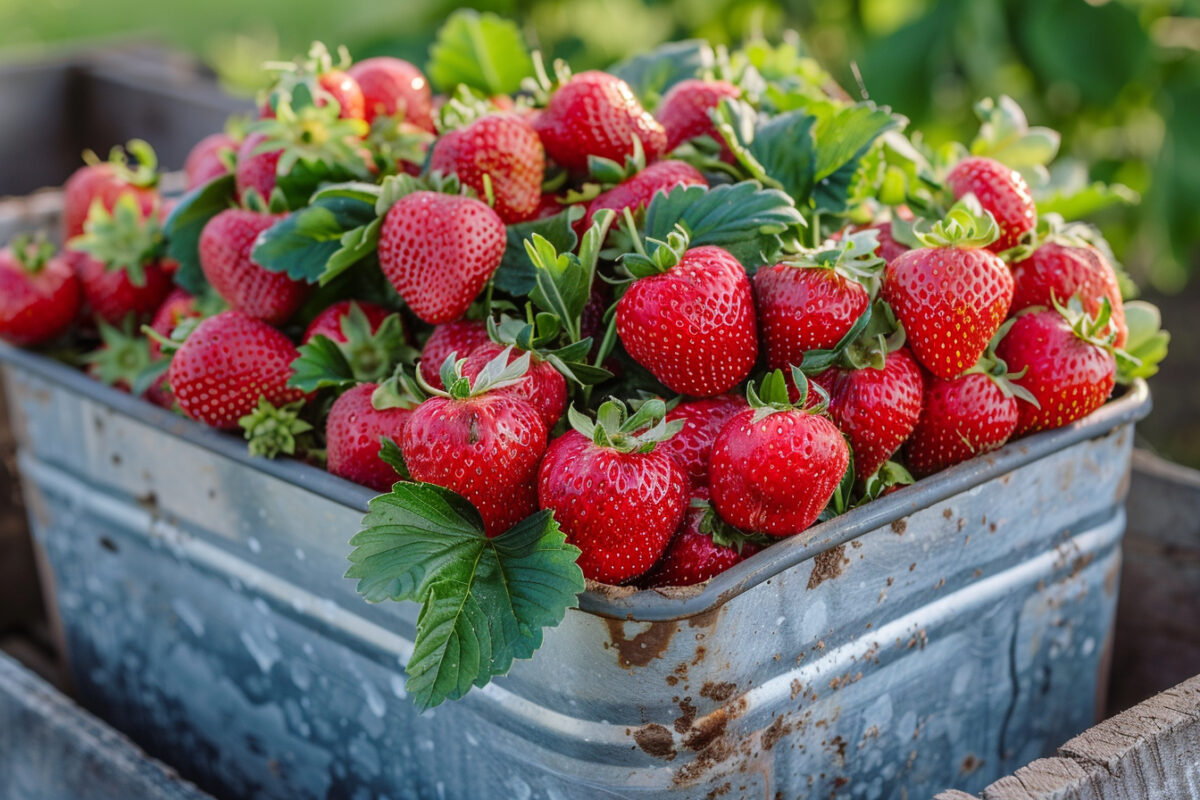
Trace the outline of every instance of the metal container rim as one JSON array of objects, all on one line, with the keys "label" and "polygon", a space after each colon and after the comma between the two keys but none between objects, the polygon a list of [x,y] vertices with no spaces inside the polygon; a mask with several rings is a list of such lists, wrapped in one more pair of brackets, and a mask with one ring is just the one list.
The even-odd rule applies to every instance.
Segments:
[{"label": "metal container rim", "polygon": [[[1002,475],[1085,440],[1101,437],[1120,427],[1137,422],[1149,414],[1152,405],[1148,385],[1140,378],[1122,395],[1086,417],[1067,426],[1018,440],[996,451],[965,462],[779,542],[696,588],[661,590],[589,589],[580,596],[580,610],[600,616],[646,622],[683,619],[710,612],[742,593],[819,554]],[[250,457],[241,440],[97,382],[76,369],[48,357],[0,342],[0,363],[8,363],[119,412],[156,427],[166,433],[335,502],[364,512],[376,492],[294,459],[272,460]]]}]

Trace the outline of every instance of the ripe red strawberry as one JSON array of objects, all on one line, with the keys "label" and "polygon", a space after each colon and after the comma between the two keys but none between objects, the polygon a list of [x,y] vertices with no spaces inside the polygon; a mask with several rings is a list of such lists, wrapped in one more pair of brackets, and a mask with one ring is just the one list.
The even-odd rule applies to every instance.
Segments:
[{"label": "ripe red strawberry", "polygon": [[[568,392],[566,378],[548,362],[531,352],[528,370],[521,379],[509,386],[495,391],[511,395],[534,406],[548,431],[557,423],[566,408]],[[510,363],[524,354],[516,348],[507,348],[503,345],[488,341],[478,346],[468,357],[462,367],[462,374],[473,380],[478,376],[486,365],[508,349]]]},{"label": "ripe red strawberry", "polygon": [[590,202],[585,216],[577,226],[577,233],[581,235],[591,226],[594,217],[601,209],[613,209],[619,218],[626,207],[634,212],[645,209],[657,193],[669,194],[676,186],[697,185],[707,186],[707,181],[696,168],[682,161],[664,160],[650,165],[618,185],[600,194]]},{"label": "ripe red strawberry", "polygon": [[77,278],[68,258],[63,254],[55,256],[49,243],[36,242],[28,237],[19,237],[0,252],[0,339],[21,347],[37,345],[57,337],[69,327],[78,313],[81,303],[80,289]]},{"label": "ripe red strawberry", "polygon": [[247,201],[247,194],[252,188],[264,201],[269,199],[276,186],[278,165],[284,149],[263,149],[263,145],[270,138],[263,132],[252,132],[244,139],[237,152],[235,175],[235,181],[239,198],[243,203]]},{"label": "ripe red strawberry", "polygon": [[446,371],[450,392],[431,397],[414,410],[401,436],[400,445],[412,479],[436,484],[461,494],[479,510],[488,536],[496,536],[537,510],[536,480],[539,461],[546,449],[547,431],[536,410],[529,403],[497,390],[522,377],[529,361],[523,356],[506,367],[508,352],[491,362],[473,382],[451,368]]},{"label": "ripe red strawberry", "polygon": [[638,277],[616,304],[616,325],[618,334],[629,355],[672,391],[697,396],[708,396],[726,392],[747,377],[758,355],[753,294],[743,267],[730,253],[714,245],[687,249],[686,239],[674,233],[669,244],[659,246],[652,257],[626,255],[623,263]]},{"label": "ripe red strawberry", "polygon": [[866,284],[872,282],[883,263],[875,254],[873,234],[859,232],[840,238],[831,246],[827,245],[786,262],[761,268],[755,273],[753,284],[758,320],[758,330],[765,352],[768,369],[784,369],[800,365],[806,352],[833,349],[854,326],[870,305],[871,293]]},{"label": "ripe red strawberry", "polygon": [[1014,436],[1061,427],[1094,411],[1108,399],[1114,386],[1116,363],[1111,347],[1111,335],[1101,337],[1109,322],[1106,307],[1098,317],[1089,317],[1077,308],[1065,314],[1056,308],[1020,315],[997,347],[997,355],[1005,361],[1011,370],[1024,373],[1012,381],[1027,390],[1037,401],[1037,406],[1020,398],[1017,403],[1020,413]]},{"label": "ripe red strawberry", "polygon": [[254,412],[261,397],[278,407],[304,400],[305,392],[286,386],[292,372],[291,364],[298,356],[297,349],[286,336],[269,325],[236,310],[221,312],[201,322],[182,344],[172,358],[167,378],[178,404],[188,417],[213,427],[235,429],[241,418]]},{"label": "ripe red strawberry", "polygon": [[506,247],[506,230],[500,217],[484,203],[466,196],[441,194],[429,191],[415,191],[399,199],[385,215],[380,232],[378,254],[382,271],[417,316],[429,324],[450,322],[462,316],[498,267]]},{"label": "ripe red strawberry", "polygon": [[585,172],[588,168],[588,156],[597,156],[622,164],[636,152],[632,143],[635,136],[639,141],[647,163],[654,161],[666,150],[667,138],[662,125],[642,107],[627,83],[612,75],[598,71],[588,71],[572,76],[554,91],[547,106],[535,119],[534,123],[548,156],[562,167],[575,172]]},{"label": "ripe red strawberry", "polygon": [[647,572],[660,557],[682,519],[687,505],[687,477],[671,457],[652,448],[678,428],[678,422],[668,425],[661,420],[666,407],[657,399],[644,403],[637,413],[626,419],[624,406],[614,399],[600,406],[595,423],[572,409],[568,412],[574,429],[550,443],[538,474],[538,497],[541,508],[551,510],[569,542],[582,550],[578,562],[586,578],[609,584],[625,583]]},{"label": "ripe red strawberry", "polygon": [[856,475],[865,478],[875,473],[911,434],[921,413],[923,389],[923,380],[920,368],[905,348],[886,354],[883,368],[869,366],[855,369],[834,368],[813,379],[829,391],[829,414],[848,439],[853,453]]},{"label": "ripe red strawberry", "polygon": [[693,486],[707,485],[709,478],[709,461],[713,443],[728,420],[747,407],[745,398],[735,395],[719,395],[712,397],[682,402],[666,413],[667,422],[682,420],[683,426],[679,432],[657,446],[657,450],[671,456],[687,474]]},{"label": "ripe red strawberry", "polygon": [[187,181],[186,185],[189,190],[205,184],[215,178],[226,174],[230,171],[225,159],[236,155],[239,149],[239,143],[226,132],[217,132],[204,137],[190,150],[185,162],[184,169]]},{"label": "ripe red strawberry", "polygon": [[329,306],[314,317],[304,332],[301,341],[307,344],[315,335],[322,335],[337,343],[347,343],[347,338],[343,330],[344,321],[349,316],[353,305],[357,305],[365,315],[370,327],[368,332],[375,333],[386,318],[395,312],[377,304],[359,300],[343,300]]},{"label": "ripe red strawberry", "polygon": [[805,409],[809,384],[796,368],[792,377],[801,393],[797,404],[790,403],[785,377],[780,369],[767,374],[759,392],[749,391],[750,407],[733,416],[719,434],[711,452],[709,471],[713,505],[722,519],[742,530],[784,537],[797,534],[811,526],[832,498],[849,465],[849,450],[839,430],[827,417],[820,415],[821,408]]},{"label": "ripe red strawberry", "polygon": [[110,324],[120,323],[130,313],[141,319],[151,317],[172,288],[172,275],[176,265],[165,257],[165,243],[157,209],[146,217],[136,198],[126,195],[119,198],[110,212],[101,203],[94,206],[85,223],[85,234],[74,238],[68,243],[71,253],[69,257],[79,279],[84,298],[92,313]]},{"label": "ripe red strawberry", "polygon": [[909,251],[909,247],[897,241],[892,235],[892,222],[884,221],[868,227],[876,231],[879,243],[876,252],[885,262],[889,263],[903,253]]},{"label": "ripe red strawberry", "polygon": [[536,132],[524,118],[512,113],[497,113],[480,117],[464,127],[447,131],[433,145],[429,167],[431,171],[457,175],[463,184],[473,189],[482,200],[488,197],[485,175],[490,184],[494,210],[504,222],[510,224],[532,218],[539,207],[545,168],[545,152]]},{"label": "ripe red strawberry", "polygon": [[683,521],[664,553],[644,582],[647,587],[688,586],[702,583],[758,552],[761,547],[721,521],[710,506],[708,486],[695,487]]},{"label": "ripe red strawberry", "polygon": [[99,162],[92,153],[84,154],[89,163],[72,174],[64,184],[62,203],[63,242],[84,233],[84,225],[94,201],[99,200],[105,209],[111,211],[119,197],[128,194],[136,198],[143,216],[149,216],[157,204],[159,197],[157,189],[157,161],[153,149],[142,140],[132,140],[126,149],[137,158],[139,163],[136,167],[129,167],[124,150],[114,148],[108,162]]},{"label": "ripe red strawberry", "polygon": [[1006,316],[1013,296],[1013,277],[1006,264],[991,251],[981,248],[994,237],[995,228],[991,221],[971,214],[964,206],[956,206],[947,221],[940,224],[922,239],[929,246],[905,252],[887,265],[882,294],[904,327],[911,350],[925,368],[942,379],[955,377],[975,365]]},{"label": "ripe red strawberry", "polygon": [[330,473],[364,485],[380,492],[387,492],[399,478],[392,466],[380,459],[381,438],[386,437],[398,443],[413,412],[412,408],[394,407],[376,409],[372,402],[372,396],[379,386],[373,383],[365,383],[349,389],[336,400],[330,410],[326,424],[326,438],[327,468]]},{"label": "ripe red strawberry", "polygon": [[1027,185],[1019,173],[999,162],[985,157],[969,157],[959,162],[949,173],[947,181],[957,199],[973,193],[982,208],[993,216],[999,228],[999,235],[987,248],[993,252],[999,253],[1016,246],[1024,234],[1033,230],[1036,224],[1036,206]]},{"label": "ripe red strawberry", "polygon": [[1111,307],[1111,323],[1115,336],[1114,347],[1123,347],[1128,337],[1120,288],[1114,268],[1101,251],[1085,242],[1065,243],[1050,240],[1037,247],[1027,258],[1013,263],[1011,267],[1015,285],[1010,315],[1033,306],[1051,307],[1055,300],[1065,304],[1073,297],[1078,296],[1085,311],[1093,316],[1100,313],[1103,300],[1107,299]]},{"label": "ripe red strawberry", "polygon": [[[207,309],[197,298],[181,288],[175,288],[170,292],[156,311],[150,324],[151,329],[165,339],[170,339],[173,333],[185,320],[203,318]],[[162,356],[162,346],[156,338],[150,338],[151,355],[155,358]]]},{"label": "ripe red strawberry", "polygon": [[274,325],[287,321],[307,298],[310,288],[307,284],[293,280],[285,273],[268,271],[252,259],[251,252],[258,235],[276,223],[283,216],[244,209],[226,209],[213,217],[204,227],[199,240],[199,260],[204,274],[215,290],[235,309]]},{"label": "ripe red strawberry", "polygon": [[390,57],[376,57],[362,60],[352,65],[347,71],[358,82],[365,99],[366,122],[371,123],[378,116],[402,116],[403,120],[431,133],[435,132],[432,114],[432,99],[429,84],[419,69],[407,61]]},{"label": "ripe red strawberry", "polygon": [[709,114],[724,98],[737,99],[742,93],[740,88],[726,81],[718,80],[688,79],[675,84],[662,99],[656,111],[656,116],[665,129],[667,140],[666,151],[672,151],[687,140],[707,135],[721,145],[721,159],[728,163],[734,163],[734,156],[725,144],[721,135],[716,131]]},{"label": "ripe red strawberry", "polygon": [[1017,399],[1004,389],[1002,384],[989,374],[974,372],[950,379],[931,377],[926,382],[921,415],[913,432],[903,447],[905,462],[915,476],[926,476],[1000,447],[1012,436],[1018,420]]},{"label": "ripe red strawberry", "polygon": [[440,371],[447,358],[453,353],[457,359],[467,358],[477,347],[490,341],[485,322],[473,320],[459,320],[437,325],[426,342],[422,351],[419,365],[419,370],[423,381],[435,387],[441,387]]}]

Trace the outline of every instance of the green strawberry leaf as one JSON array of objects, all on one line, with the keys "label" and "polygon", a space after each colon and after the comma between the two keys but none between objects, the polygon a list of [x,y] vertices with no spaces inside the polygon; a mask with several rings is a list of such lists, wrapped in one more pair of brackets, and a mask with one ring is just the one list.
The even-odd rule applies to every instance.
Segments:
[{"label": "green strawberry leaf", "polygon": [[[350,232],[371,224],[376,218],[373,204],[362,199],[343,195],[327,195],[316,198],[311,205],[293,212],[261,234],[252,253],[253,259],[269,271],[284,272],[293,279],[315,283],[326,278],[330,258],[344,249],[342,239]],[[362,253],[351,264],[359,260],[366,253]]]},{"label": "green strawberry leaf", "polygon": [[206,223],[218,213],[235,205],[236,188],[233,174],[228,174],[217,178],[185,194],[177,204],[163,226],[168,242],[168,254],[180,264],[175,276],[175,282],[188,292],[197,295],[205,291],[208,284],[200,265],[198,247],[200,236]]},{"label": "green strawberry leaf", "polygon": [[406,480],[411,479],[401,448],[394,440],[386,436],[381,436],[379,456],[381,460],[393,467],[401,479]]},{"label": "green strawberry leaf", "polygon": [[534,73],[533,62],[519,27],[513,22],[491,13],[481,13],[466,8],[452,13],[439,30],[430,51],[427,73],[434,84],[443,91],[452,92],[460,83],[490,95],[512,94],[520,89],[522,80]]},{"label": "green strawberry leaf", "polygon": [[361,530],[352,540],[351,566],[345,577],[358,579],[358,590],[368,602],[409,599],[421,604],[413,652],[407,667],[407,690],[421,710],[464,695],[472,686],[483,687],[494,677],[506,674],[516,658],[529,658],[541,644],[543,628],[557,625],[585,587],[583,574],[576,563],[580,550],[568,544],[549,510],[538,512],[495,538],[486,537],[478,511],[463,497],[439,486],[422,483],[397,483],[390,493],[372,499]]},{"label": "green strawberry leaf", "polygon": [[694,39],[665,43],[647,52],[632,57],[612,67],[608,71],[625,81],[642,101],[652,108],[671,87],[683,80],[695,77],[716,66],[716,56],[711,45],[706,40]]},{"label": "green strawberry leaf", "polygon": [[681,224],[688,230],[690,246],[713,245],[725,248],[747,268],[752,269],[772,261],[783,247],[781,234],[805,222],[788,195],[776,189],[765,189],[755,180],[709,188],[702,186],[678,186],[668,194],[657,193],[646,211],[644,229],[646,237],[663,241]]},{"label": "green strawberry leaf", "polygon": [[1117,364],[1117,381],[1122,384],[1132,383],[1135,379],[1151,377],[1158,372],[1158,364],[1166,357],[1170,339],[1169,333],[1161,329],[1161,315],[1156,306],[1143,301],[1133,301],[1123,304],[1128,334],[1125,346],[1115,352]]},{"label": "green strawberry leaf", "polygon": [[1140,200],[1138,193],[1123,184],[1106,184],[1102,182],[1094,182],[1081,186],[1072,187],[1052,184],[1036,198],[1036,203],[1038,215],[1058,214],[1068,221],[1080,220],[1094,215],[1111,207],[1123,205],[1136,205]]},{"label": "green strawberry leaf", "polygon": [[501,262],[494,275],[495,288],[515,296],[524,296],[533,291],[537,284],[537,270],[530,260],[525,248],[525,241],[536,234],[542,237],[560,253],[572,252],[579,241],[571,224],[584,214],[582,206],[572,206],[552,217],[524,222],[508,226],[506,249]]},{"label": "green strawberry leaf", "polygon": [[341,347],[334,341],[323,335],[316,335],[308,342],[298,347],[299,355],[291,364],[293,373],[287,382],[288,386],[310,392],[325,388],[347,389],[357,384],[354,372]]}]

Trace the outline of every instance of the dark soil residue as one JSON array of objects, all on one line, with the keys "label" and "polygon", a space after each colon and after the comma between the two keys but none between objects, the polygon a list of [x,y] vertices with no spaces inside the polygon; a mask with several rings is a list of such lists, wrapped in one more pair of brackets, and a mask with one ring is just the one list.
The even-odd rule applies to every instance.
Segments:
[{"label": "dark soil residue", "polygon": [[633,737],[639,748],[653,757],[671,760],[675,758],[676,752],[673,739],[671,734],[664,726],[654,723],[649,723],[638,728],[633,732]]},{"label": "dark soil residue", "polygon": [[838,545],[814,557],[813,568],[806,588],[812,590],[825,581],[839,577],[844,572],[844,567],[850,563],[849,559],[845,558],[845,545]]}]

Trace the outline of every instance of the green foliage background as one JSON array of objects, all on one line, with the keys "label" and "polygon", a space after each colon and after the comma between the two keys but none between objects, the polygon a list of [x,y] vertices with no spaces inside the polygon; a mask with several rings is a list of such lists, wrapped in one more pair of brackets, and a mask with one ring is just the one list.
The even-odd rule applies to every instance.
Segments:
[{"label": "green foliage background", "polygon": [[[1052,126],[1064,132],[1062,170],[1081,170],[1089,162],[1091,179],[1124,183],[1144,196],[1140,206],[1112,209],[1098,219],[1117,253],[1141,282],[1169,292],[1181,288],[1196,264],[1200,239],[1200,0],[785,0],[500,0],[469,5],[519,19],[531,43],[579,68],[605,65],[669,39],[698,36],[729,44],[756,32],[777,39],[788,29],[797,29],[807,49],[851,92],[864,91],[908,116],[931,142],[969,138],[976,128],[970,105],[979,97],[1009,93],[1027,110],[1031,123]],[[392,52],[423,65],[433,32],[458,3],[445,0],[363,0],[335,4],[324,0],[180,0],[154,5],[135,0],[0,0],[0,47],[21,51],[42,44],[101,37],[151,36],[198,53],[235,90],[254,91],[260,61],[301,52],[314,39],[347,44],[355,57]]]}]

